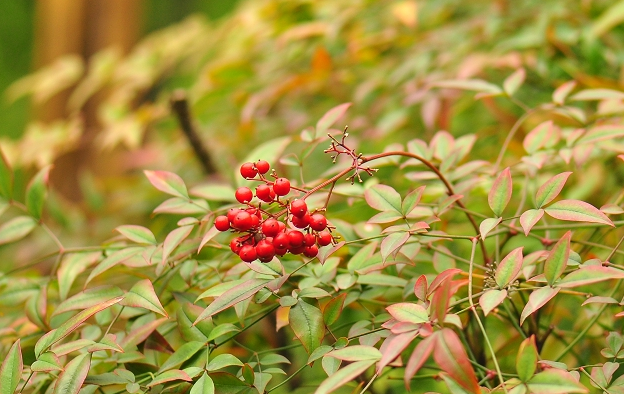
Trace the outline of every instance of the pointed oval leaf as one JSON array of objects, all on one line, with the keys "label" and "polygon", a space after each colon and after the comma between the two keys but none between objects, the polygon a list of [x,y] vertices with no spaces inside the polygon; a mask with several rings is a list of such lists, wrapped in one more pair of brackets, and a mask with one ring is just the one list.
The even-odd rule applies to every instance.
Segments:
[{"label": "pointed oval leaf", "polygon": [[129,247],[117,251],[108,256],[97,265],[91,272],[85,282],[84,287],[88,285],[92,279],[111,268],[120,263],[142,253],[146,249],[142,247]]},{"label": "pointed oval leaf", "polygon": [[144,173],[152,185],[157,189],[165,193],[178,197],[189,199],[188,191],[184,182],[178,175],[171,172],[163,171],[155,171],[145,170]]},{"label": "pointed oval leaf", "polygon": [[347,296],[346,292],[338,295],[328,302],[323,309],[323,315],[324,321],[326,325],[330,325],[336,322],[341,314],[343,308],[344,302]]},{"label": "pointed oval leaf", "polygon": [[544,214],[544,209],[531,209],[526,211],[521,215],[520,219],[520,223],[523,229],[525,236],[527,236],[535,224],[537,224]]},{"label": "pointed oval leaf", "polygon": [[424,185],[419,187],[407,194],[403,200],[401,208],[402,213],[403,217],[409,215],[419,203],[422,197],[425,187]]},{"label": "pointed oval leaf", "polygon": [[525,319],[530,315],[535,312],[543,306],[550,300],[559,292],[560,288],[558,287],[553,288],[551,287],[543,287],[534,291],[530,294],[529,299],[526,305],[521,314],[520,321],[521,326]]},{"label": "pointed oval leaf", "polygon": [[587,144],[592,144],[601,141],[612,140],[612,139],[624,137],[624,126],[618,125],[608,124],[610,125],[604,125],[598,126],[591,128],[588,132],[583,135],[576,141],[576,145]]},{"label": "pointed oval leaf", "polygon": [[522,84],[526,77],[526,71],[522,68],[520,68],[506,78],[503,84],[503,89],[507,95],[512,96]]},{"label": "pointed oval leaf", "polygon": [[163,244],[163,250],[162,255],[161,266],[165,264],[169,256],[174,249],[182,243],[190,234],[194,227],[194,225],[186,225],[178,228],[170,232],[167,236]]},{"label": "pointed oval leaf", "polygon": [[205,343],[193,341],[184,344],[173,353],[160,367],[157,373],[161,373],[167,370],[180,366],[184,362],[188,360],[203,348],[205,347]]},{"label": "pointed oval leaf", "polygon": [[214,300],[200,315],[192,325],[196,325],[201,321],[207,319],[215,314],[224,310],[254,295],[268,283],[272,279],[250,279],[226,291]]},{"label": "pointed oval leaf", "polygon": [[497,218],[488,218],[483,220],[480,224],[479,229],[481,238],[484,239],[486,238],[488,233],[493,229],[502,221],[502,220],[501,216]]},{"label": "pointed oval leaf", "polygon": [[380,250],[383,262],[385,262],[390,255],[396,255],[400,249],[410,238],[410,234],[406,232],[397,232],[391,234],[384,238],[381,244]]},{"label": "pointed oval leaf", "polygon": [[323,320],[323,316],[320,310],[314,306],[300,300],[296,305],[290,308],[289,315],[289,323],[295,334],[309,354],[321,345],[325,332],[325,326]]},{"label": "pointed oval leaf", "polygon": [[134,225],[121,225],[123,226],[118,226],[115,230],[130,240],[137,243],[144,244],[149,244],[153,245],[157,244],[156,238],[152,232],[148,229],[142,226]]},{"label": "pointed oval leaf", "polygon": [[557,283],[557,287],[568,288],[572,288],[580,286],[599,282],[612,279],[624,279],[624,271],[615,268],[600,266],[583,266],[567,275],[561,281]]},{"label": "pointed oval leaf", "polygon": [[314,393],[317,394],[327,394],[332,392],[347,383],[351,381],[365,371],[377,361],[374,360],[363,360],[354,362],[338,370],[321,383]]},{"label": "pointed oval leaf", "polygon": [[331,126],[346,113],[347,109],[353,104],[351,103],[343,103],[331,109],[324,114],[318,121],[316,125],[316,129],[317,137],[320,135],[324,135]]},{"label": "pointed oval leaf", "polygon": [[24,237],[30,233],[37,225],[36,220],[29,216],[19,216],[12,219],[0,226],[0,245],[16,241]]},{"label": "pointed oval leaf", "polygon": [[568,81],[557,88],[553,93],[552,100],[555,104],[562,105],[564,104],[565,100],[569,94],[576,86],[576,81]]},{"label": "pointed oval leaf", "polygon": [[54,353],[49,351],[42,354],[30,367],[31,371],[38,372],[48,372],[61,371],[64,369],[60,364],[59,357]]},{"label": "pointed oval leaf", "polygon": [[421,275],[416,281],[414,285],[414,294],[419,300],[424,301],[425,301],[427,296],[428,290],[428,284],[427,279],[425,275]]},{"label": "pointed oval leaf", "polygon": [[552,139],[554,131],[554,126],[552,121],[545,121],[537,126],[527,134],[523,141],[523,147],[527,153],[532,154],[536,152],[540,149],[544,147],[548,141]]},{"label": "pointed oval leaf", "polygon": [[479,303],[482,309],[485,316],[486,316],[494,309],[504,301],[507,296],[507,290],[500,290],[492,289],[484,292],[479,299]]},{"label": "pointed oval leaf", "polygon": [[20,380],[23,369],[23,361],[20,340],[19,338],[11,347],[6,355],[1,367],[0,368],[0,394],[14,394]]},{"label": "pointed oval leaf", "polygon": [[215,394],[215,387],[213,381],[205,371],[198,381],[194,383],[190,391],[190,394]]},{"label": "pointed oval leaf", "polygon": [[537,368],[538,354],[534,334],[530,337],[525,339],[520,345],[516,359],[516,369],[520,379],[523,382],[527,382],[534,374]]},{"label": "pointed oval leaf", "polygon": [[86,353],[78,356],[73,359],[66,365],[64,370],[58,377],[54,391],[54,394],[76,394],[80,391],[81,387],[87,376],[91,365],[91,353]]},{"label": "pointed oval leaf", "polygon": [[100,286],[78,293],[62,302],[54,311],[52,315],[53,316],[72,310],[82,310],[94,306],[111,299],[122,296],[124,294],[122,290],[115,286]]},{"label": "pointed oval leaf", "polygon": [[156,294],[150,279],[145,279],[136,283],[126,294],[121,302],[122,305],[126,306],[144,308],[160,314],[164,316],[168,316]]},{"label": "pointed oval leaf", "polygon": [[586,222],[603,224],[615,227],[611,220],[603,213],[591,204],[578,200],[560,200],[551,205],[547,208],[545,208],[545,212],[553,218],[561,220]]},{"label": "pointed oval leaf", "polygon": [[544,264],[544,275],[549,285],[552,286],[558,278],[559,278],[566,268],[570,253],[570,246],[571,232],[567,231],[564,235],[553,247],[549,253]]},{"label": "pointed oval leaf", "polygon": [[586,89],[580,91],[571,97],[570,99],[574,101],[590,101],[599,100],[616,99],[620,100],[624,99],[624,92],[619,91],[610,89]]},{"label": "pointed oval leaf", "polygon": [[152,387],[161,384],[173,381],[180,380],[191,382],[192,380],[185,371],[179,370],[170,370],[163,373],[157,375],[146,387]]},{"label": "pointed oval leaf", "polygon": [[429,317],[426,309],[420,305],[413,303],[409,303],[398,303],[388,306],[386,309],[391,316],[398,321],[403,322],[407,322],[416,324],[420,323],[424,323],[429,321]]},{"label": "pointed oval leaf", "polygon": [[551,178],[541,186],[536,193],[536,202],[537,208],[541,208],[554,200],[558,196],[572,172],[563,172]]},{"label": "pointed oval leaf", "polygon": [[243,362],[233,355],[229,354],[222,354],[212,358],[206,367],[207,371],[213,371],[224,368],[230,366],[243,366]]},{"label": "pointed oval leaf", "polygon": [[434,361],[456,382],[465,390],[469,393],[476,394],[481,393],[477,379],[466,352],[462,343],[455,332],[447,328],[443,328],[436,336],[437,341],[433,353]]},{"label": "pointed oval leaf", "polygon": [[451,88],[474,91],[492,94],[499,94],[503,92],[501,88],[495,85],[480,79],[467,79],[463,80],[448,80],[436,82],[432,86],[440,87],[445,88]]},{"label": "pointed oval leaf", "polygon": [[498,286],[502,288],[510,284],[516,279],[522,268],[523,262],[523,247],[518,247],[510,252],[498,265],[495,275],[495,280]]},{"label": "pointed oval leaf", "polygon": [[90,266],[96,263],[101,258],[101,252],[84,253],[76,253],[64,254],[57,272],[60,299],[64,301],[67,297],[76,278]]},{"label": "pointed oval leaf", "polygon": [[350,346],[327,353],[327,357],[333,357],[345,361],[353,361],[372,360],[377,361],[382,358],[382,353],[376,348],[372,346],[358,345],[353,345],[355,346]]},{"label": "pointed oval leaf", "polygon": [[395,189],[387,185],[377,184],[365,190],[365,198],[369,206],[380,211],[395,211],[401,214],[401,196]]},{"label": "pointed oval leaf", "polygon": [[416,345],[406,365],[404,375],[405,389],[410,390],[410,383],[412,378],[427,360],[433,351],[436,341],[436,337],[432,335],[425,338]]},{"label": "pointed oval leaf", "polygon": [[384,342],[380,350],[381,358],[376,368],[377,373],[380,374],[385,366],[389,364],[399,356],[403,350],[405,350],[411,343],[415,337],[419,334],[419,330],[412,330],[397,335],[391,334]]},{"label": "pointed oval leaf", "polygon": [[553,368],[549,368],[535,375],[528,381],[527,385],[530,393],[539,394],[556,394],[579,393],[586,393],[590,391],[574,379],[573,375],[566,371]]},{"label": "pointed oval leaf", "polygon": [[41,218],[49,181],[49,173],[53,165],[48,165],[39,171],[32,179],[27,188],[25,198],[25,203],[28,211],[34,218],[38,220]]},{"label": "pointed oval leaf", "polygon": [[496,216],[500,217],[512,196],[512,180],[509,166],[498,175],[498,176],[494,182],[492,187],[488,195],[488,202],[490,207]]}]

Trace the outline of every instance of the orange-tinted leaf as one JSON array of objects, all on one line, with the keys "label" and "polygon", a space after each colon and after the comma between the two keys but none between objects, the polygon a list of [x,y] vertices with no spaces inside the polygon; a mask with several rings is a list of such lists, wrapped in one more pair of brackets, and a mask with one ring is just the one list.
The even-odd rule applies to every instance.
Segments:
[{"label": "orange-tinted leaf", "polygon": [[163,171],[153,171],[145,170],[144,173],[152,185],[157,189],[165,193],[178,197],[189,199],[188,191],[184,182],[178,175],[171,172]]},{"label": "orange-tinted leaf", "polygon": [[560,86],[553,92],[552,101],[559,105],[563,105],[566,99],[570,92],[574,89],[576,85],[576,81],[568,81]]},{"label": "orange-tinted leaf", "polygon": [[560,288],[558,287],[554,288],[550,287],[543,287],[534,291],[530,294],[529,299],[526,305],[521,314],[520,321],[521,326],[525,319],[530,315],[535,312],[543,306],[559,292]]},{"label": "orange-tinted leaf", "polygon": [[385,366],[386,366],[398,357],[402,351],[410,345],[412,341],[418,334],[417,329],[397,335],[391,334],[385,339],[380,349],[382,356],[377,365],[376,371],[379,375]]},{"label": "orange-tinted leaf", "polygon": [[455,332],[447,328],[444,328],[436,334],[436,344],[433,353],[434,359],[440,368],[447,373],[456,382],[469,393],[480,394],[480,388],[475,374],[463,345]]},{"label": "orange-tinted leaf", "polygon": [[546,208],[545,207],[545,212],[553,218],[561,220],[597,223],[608,225],[614,227],[614,225],[610,219],[603,213],[592,205],[583,201],[577,200],[560,200]]},{"label": "orange-tinted leaf", "polygon": [[432,335],[425,338],[421,341],[418,344],[414,349],[409,359],[405,369],[404,376],[405,386],[409,391],[411,380],[426,361],[432,353],[437,341],[435,335]]},{"label": "orange-tinted leaf", "polygon": [[431,300],[431,304],[430,308],[431,312],[431,319],[432,321],[436,320],[440,323],[444,322],[444,318],[445,318],[452,294],[451,293],[451,280],[446,280],[434,291]]},{"label": "orange-tinted leaf", "polygon": [[331,126],[346,113],[347,109],[353,104],[351,103],[343,103],[331,109],[321,117],[318,121],[316,125],[316,130],[317,136],[324,135]]},{"label": "orange-tinted leaf", "polygon": [[526,211],[521,215],[520,220],[521,225],[524,231],[525,236],[527,236],[535,224],[540,221],[544,214],[544,209],[531,209]]},{"label": "orange-tinted leaf", "polygon": [[523,147],[527,153],[532,154],[536,152],[545,146],[549,140],[553,139],[554,130],[554,126],[552,121],[545,121],[537,126],[526,135],[523,142]]},{"label": "orange-tinted leaf", "polygon": [[485,316],[504,301],[507,296],[507,290],[501,290],[491,289],[484,292],[479,299],[479,303],[482,309]]}]

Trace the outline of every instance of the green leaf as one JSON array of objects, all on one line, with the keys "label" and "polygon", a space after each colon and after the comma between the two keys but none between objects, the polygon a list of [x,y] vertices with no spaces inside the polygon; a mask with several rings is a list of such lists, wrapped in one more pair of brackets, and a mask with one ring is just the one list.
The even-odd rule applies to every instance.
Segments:
[{"label": "green leaf", "polygon": [[361,268],[366,266],[366,264],[374,254],[378,244],[376,241],[372,241],[361,248],[350,258],[347,264],[347,267],[350,272],[354,272]]},{"label": "green leaf", "polygon": [[59,296],[61,300],[66,300],[73,283],[78,276],[82,273],[90,266],[96,263],[101,256],[101,252],[97,252],[85,253],[72,253],[63,255],[61,263],[57,272],[58,283],[59,287]]},{"label": "green leaf", "polygon": [[369,206],[380,211],[395,211],[401,214],[401,196],[395,189],[387,185],[377,184],[365,190],[365,198]]},{"label": "green leaf", "polygon": [[610,89],[586,89],[580,91],[571,97],[570,99],[574,101],[587,101],[602,100],[615,99],[620,100],[624,99],[624,92],[619,91]]},{"label": "green leaf", "polygon": [[207,371],[213,371],[221,369],[230,366],[243,366],[243,364],[235,355],[227,354],[222,354],[217,356],[210,360],[210,361],[206,367]]},{"label": "green leaf", "polygon": [[537,208],[541,208],[554,200],[558,196],[572,172],[566,172],[556,175],[551,178],[541,186],[536,193],[536,204]]},{"label": "green leaf", "polygon": [[210,378],[211,377],[215,386],[215,390],[217,393],[228,394],[251,394],[254,392],[246,391],[245,388],[251,387],[239,379],[235,376],[229,373],[223,372],[216,372],[210,374]]},{"label": "green leaf", "polygon": [[261,358],[259,363],[262,365],[267,365],[286,364],[291,364],[290,360],[289,360],[285,357],[279,354],[270,354],[266,355]]},{"label": "green leaf", "polygon": [[342,311],[347,294],[346,292],[338,295],[328,302],[323,309],[323,313],[324,323],[329,326],[337,321]]},{"label": "green leaf", "polygon": [[444,328],[436,334],[437,341],[433,353],[433,357],[439,367],[444,371],[467,392],[477,394],[481,393],[476,376],[471,365],[467,354],[462,343],[455,332],[448,328]]},{"label": "green leaf", "polygon": [[155,171],[145,170],[144,173],[152,185],[157,189],[165,193],[178,197],[189,199],[188,191],[184,182],[178,175],[171,172],[163,171]]},{"label": "green leaf", "polygon": [[120,344],[124,350],[128,350],[132,346],[134,346],[142,342],[155,330],[164,323],[168,321],[168,318],[164,317],[163,318],[149,322],[134,329],[127,334],[122,340]]},{"label": "green leaf", "polygon": [[205,371],[197,382],[195,382],[190,391],[190,394],[215,394],[215,387],[213,381]]},{"label": "green leaf", "polygon": [[78,328],[82,323],[95,314],[115,304],[119,303],[122,299],[122,297],[116,297],[97,305],[93,306],[82,311],[72,317],[55,329],[43,335],[35,345],[35,356],[37,357],[53,345],[64,338]]},{"label": "green leaf", "polygon": [[562,280],[557,283],[557,286],[563,288],[572,288],[580,286],[599,282],[612,279],[624,279],[624,271],[612,267],[596,266],[583,266],[567,275]]},{"label": "green leaf", "polygon": [[570,253],[570,246],[571,232],[567,231],[564,235],[553,247],[549,253],[544,264],[544,275],[549,285],[552,286],[558,278],[559,278],[566,268]]},{"label": "green leaf", "polygon": [[319,120],[316,125],[316,136],[324,135],[331,126],[346,113],[347,109],[353,104],[351,103],[343,103],[331,109],[322,116]]},{"label": "green leaf", "polygon": [[527,303],[521,314],[520,321],[521,326],[525,319],[530,315],[535,312],[543,306],[559,292],[560,288],[558,287],[553,288],[551,287],[543,287],[533,291],[530,295]]},{"label": "green leaf", "polygon": [[123,226],[118,226],[115,230],[130,240],[137,243],[143,244],[147,244],[156,245],[157,242],[153,233],[148,229],[142,226],[134,225],[121,225]]},{"label": "green leaf", "polygon": [[188,381],[193,381],[184,371],[180,370],[170,370],[163,373],[157,375],[146,387],[151,387],[173,381],[179,380]]},{"label": "green leaf", "polygon": [[534,394],[556,394],[579,393],[587,393],[589,390],[575,380],[573,376],[569,372],[552,368],[550,368],[533,376],[527,383],[529,391]]},{"label": "green leaf", "polygon": [[380,250],[383,263],[387,260],[390,255],[396,255],[402,246],[409,240],[410,236],[409,232],[397,232],[389,235],[383,239]]},{"label": "green leaf", "polygon": [[76,357],[66,365],[64,371],[59,375],[53,394],[77,394],[86,378],[91,365],[91,356],[90,352],[85,354],[82,354]]},{"label": "green leaf", "polygon": [[523,265],[523,247],[518,247],[510,252],[498,265],[495,275],[495,280],[498,286],[502,288],[513,282],[517,277]]},{"label": "green leaf", "polygon": [[26,216],[18,216],[3,224],[0,228],[0,245],[16,241],[24,237],[30,233],[37,225],[36,221],[32,217]]},{"label": "green leaf", "polygon": [[500,217],[496,218],[489,218],[485,219],[480,223],[479,230],[481,238],[485,240],[487,236],[487,234],[497,226],[502,220],[502,219],[503,218]]},{"label": "green leaf", "polygon": [[195,325],[219,312],[220,312],[246,299],[251,297],[266,285],[272,279],[250,279],[226,291],[212,302],[200,315],[192,325]]},{"label": "green leaf", "polygon": [[436,82],[431,86],[446,88],[451,88],[474,91],[492,94],[499,94],[503,92],[501,88],[495,85],[480,79],[467,79],[463,80],[448,80]]},{"label": "green leaf", "polygon": [[592,205],[583,201],[577,200],[560,200],[546,208],[545,207],[545,212],[553,218],[561,220],[587,222],[604,224],[615,227],[611,220],[599,210]]},{"label": "green leaf", "polygon": [[205,200],[195,199],[190,200],[188,199],[178,197],[174,197],[165,201],[153,210],[154,214],[166,213],[173,214],[205,214],[209,212],[209,205]]},{"label": "green leaf", "polygon": [[198,352],[205,347],[205,343],[192,341],[194,342],[188,342],[184,344],[171,355],[160,367],[157,373],[161,373],[165,371],[179,366],[184,362],[188,360]]},{"label": "green leaf", "polygon": [[403,287],[407,284],[407,280],[403,278],[398,277],[394,275],[372,273],[358,276],[356,282],[360,284],[365,284],[375,286],[402,287]]},{"label": "green leaf", "polygon": [[591,144],[602,141],[612,140],[616,138],[620,138],[624,137],[624,126],[608,124],[609,125],[604,125],[598,126],[591,128],[588,132],[583,135],[576,141],[576,145],[587,144]]},{"label": "green leaf", "polygon": [[135,256],[143,252],[146,249],[142,247],[129,247],[117,251],[108,256],[97,265],[91,272],[85,282],[84,287],[88,285],[93,278],[113,267],[118,264]]},{"label": "green leaf", "polygon": [[0,196],[2,196],[9,200],[13,199],[12,198],[13,184],[13,174],[12,170],[1,149],[0,150]]},{"label": "green leaf", "polygon": [[535,224],[539,222],[544,214],[544,209],[531,209],[526,211],[521,215],[520,220],[521,225],[524,231],[525,236],[527,236]]},{"label": "green leaf", "polygon": [[535,336],[531,334],[531,337],[525,339],[520,345],[516,359],[516,369],[520,379],[522,382],[526,382],[533,377],[537,367],[538,355],[537,349],[535,341]]},{"label": "green leaf", "polygon": [[382,355],[380,351],[376,348],[372,346],[354,345],[355,346],[350,346],[337,350],[327,353],[327,357],[333,357],[345,361],[355,361],[370,360],[377,361],[381,359]]},{"label": "green leaf", "polygon": [[479,299],[479,304],[481,307],[485,316],[486,316],[506,299],[507,295],[507,290],[501,290],[491,289],[484,292]]},{"label": "green leaf", "polygon": [[361,361],[358,361],[351,363],[345,367],[340,369],[325,380],[321,384],[316,390],[314,394],[325,394],[330,393],[347,383],[351,381],[365,371],[377,361],[374,360],[365,360]]},{"label": "green leaf", "polygon": [[174,249],[181,244],[183,240],[187,238],[190,234],[194,227],[194,225],[186,225],[178,228],[170,232],[167,236],[163,244],[163,248],[161,266],[164,266],[169,256]]},{"label": "green leaf", "polygon": [[409,303],[406,302],[402,303],[396,303],[385,308],[391,316],[398,321],[403,322],[407,322],[416,324],[428,322],[429,320],[429,316],[426,309],[420,305],[413,303]]},{"label": "green leaf", "polygon": [[49,180],[49,173],[52,167],[50,164],[48,166],[39,171],[30,182],[26,190],[25,202],[29,213],[38,221],[41,217],[47,191]]},{"label": "green leaf", "polygon": [[99,287],[91,288],[78,293],[62,302],[54,311],[52,315],[53,316],[72,310],[82,310],[94,306],[111,299],[122,296],[124,294],[122,290],[115,286],[101,286]]},{"label": "green leaf", "polygon": [[166,312],[156,294],[150,279],[145,279],[136,283],[126,294],[121,302],[121,305],[135,307],[144,308],[160,314],[164,316],[168,316],[167,312]]},{"label": "green leaf", "polygon": [[94,352],[104,350],[108,350],[116,352],[123,352],[123,348],[117,343],[116,335],[108,333],[99,342],[94,344],[87,349],[88,352]]},{"label": "green leaf", "polygon": [[569,94],[576,86],[576,81],[568,81],[557,88],[553,93],[552,100],[555,104],[562,105],[564,104],[565,100]]},{"label": "green leaf", "polygon": [[503,87],[504,90],[507,95],[512,96],[522,84],[526,77],[526,71],[522,68],[521,67],[504,80]]},{"label": "green leaf", "polygon": [[592,18],[588,33],[587,39],[591,42],[609,31],[624,21],[624,1],[610,3],[610,7],[605,9],[597,18]]},{"label": "green leaf", "polygon": [[48,351],[39,356],[37,360],[31,365],[31,371],[38,372],[47,372],[62,371],[63,369],[56,354],[52,352]]},{"label": "green leaf", "polygon": [[20,339],[18,339],[11,347],[6,355],[1,367],[0,368],[0,394],[14,394],[20,380],[23,369],[23,364],[22,353],[20,343]]},{"label": "green leaf", "polygon": [[532,154],[536,152],[547,144],[547,142],[553,138],[554,126],[552,121],[546,121],[541,123],[529,132],[526,136],[523,141],[523,147],[527,153]]},{"label": "green leaf", "polygon": [[501,172],[494,182],[491,190],[488,195],[488,202],[490,207],[496,216],[500,218],[512,195],[512,180],[509,167]]},{"label": "green leaf", "polygon": [[325,333],[325,326],[323,320],[323,316],[320,310],[302,300],[300,300],[296,305],[290,308],[289,315],[289,323],[295,334],[309,354],[320,346]]},{"label": "green leaf", "polygon": [[417,206],[421,199],[426,186],[421,186],[407,194],[403,200],[401,207],[401,212],[403,216],[408,216],[414,209]]}]

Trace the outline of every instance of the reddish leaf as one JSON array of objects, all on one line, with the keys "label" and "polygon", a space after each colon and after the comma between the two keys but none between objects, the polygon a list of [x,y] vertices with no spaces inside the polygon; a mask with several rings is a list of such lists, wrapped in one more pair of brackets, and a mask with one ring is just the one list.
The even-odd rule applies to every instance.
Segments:
[{"label": "reddish leaf", "polygon": [[545,121],[537,126],[526,135],[523,142],[523,147],[527,153],[532,154],[536,152],[540,149],[544,147],[550,139],[551,140],[554,136],[554,126],[552,121]]},{"label": "reddish leaf", "polygon": [[531,209],[526,211],[521,215],[520,220],[521,225],[524,231],[526,237],[535,224],[540,221],[544,214],[544,209]]},{"label": "reddish leaf", "polygon": [[130,346],[134,346],[146,340],[149,335],[161,325],[167,321],[168,321],[168,318],[162,318],[148,323],[138,327],[127,334],[120,343],[124,350],[128,350]]},{"label": "reddish leaf", "polygon": [[410,389],[410,381],[426,361],[434,349],[436,342],[436,336],[432,335],[421,340],[414,349],[409,359],[404,372],[404,378],[406,389]]},{"label": "reddish leaf", "polygon": [[434,359],[440,368],[441,368],[456,382],[469,393],[479,394],[481,393],[477,379],[471,365],[467,354],[460,340],[455,332],[447,328],[444,328],[435,335],[437,340],[433,354]]},{"label": "reddish leaf", "polygon": [[561,200],[545,208],[545,212],[552,217],[556,219],[570,221],[575,221],[597,223],[604,224],[615,227],[611,220],[599,210],[590,204],[579,200]]},{"label": "reddish leaf", "polygon": [[424,323],[429,321],[429,317],[425,308],[420,305],[413,303],[406,302],[402,303],[398,303],[388,306],[386,309],[391,316],[395,319],[400,322],[406,322],[418,324],[419,323]]},{"label": "reddish leaf", "polygon": [[188,192],[183,180],[176,174],[164,171],[152,171],[146,170],[144,173],[152,185],[157,189],[165,193],[178,197],[189,199]]},{"label": "reddish leaf", "polygon": [[384,238],[381,244],[380,250],[383,262],[385,262],[390,255],[396,255],[402,246],[409,240],[410,234],[406,232],[397,232],[391,234]]},{"label": "reddish leaf", "polygon": [[346,299],[347,294],[346,292],[340,294],[332,299],[327,303],[323,309],[323,315],[324,321],[326,325],[330,325],[336,322],[341,314],[345,299]]},{"label": "reddish leaf", "polygon": [[493,229],[501,222],[502,218],[498,217],[499,218],[488,218],[483,220],[480,225],[479,228],[480,235],[482,239],[486,238],[488,233]]},{"label": "reddish leaf", "polygon": [[563,105],[567,96],[568,96],[570,92],[574,89],[576,85],[576,81],[568,81],[560,86],[553,92],[552,101],[559,105]]},{"label": "reddish leaf", "polygon": [[362,361],[358,361],[351,363],[345,367],[340,369],[331,375],[317,387],[314,394],[325,394],[330,393],[349,382],[362,373],[376,362],[375,360],[366,360]]},{"label": "reddish leaf", "polygon": [[558,287],[554,288],[550,287],[543,287],[532,292],[529,297],[529,300],[526,305],[521,314],[520,321],[521,326],[525,319],[530,315],[535,312],[543,306],[559,292],[560,288]]},{"label": "reddish leaf", "polygon": [[462,270],[457,268],[452,268],[447,270],[446,270],[437,275],[435,279],[434,279],[429,287],[428,291],[428,295],[431,295],[443,282],[447,280],[452,279],[452,277],[461,272],[462,272]]},{"label": "reddish leaf", "polygon": [[53,394],[78,394],[84,381],[85,381],[91,365],[91,356],[90,352],[85,354],[82,354],[76,357],[67,364],[59,376]]},{"label": "reddish leaf", "polygon": [[188,375],[188,374],[181,370],[169,370],[158,375],[154,377],[154,379],[145,387],[151,387],[168,382],[172,381],[181,380],[191,382],[192,380]]},{"label": "reddish leaf", "polygon": [[544,275],[549,285],[552,286],[565,270],[570,253],[570,246],[571,232],[567,231],[564,235],[553,247],[549,253],[544,264]]},{"label": "reddish leaf", "polygon": [[345,114],[347,110],[353,103],[343,103],[331,109],[321,117],[318,121],[316,125],[316,129],[317,135],[326,133],[329,128],[339,119]]},{"label": "reddish leaf", "polygon": [[484,292],[479,299],[479,303],[482,309],[485,316],[504,301],[507,296],[507,290],[501,290],[491,289]]},{"label": "reddish leaf", "polygon": [[416,281],[414,287],[414,293],[417,298],[422,301],[425,301],[427,296],[428,288],[427,279],[425,275],[421,275]]},{"label": "reddish leaf", "polygon": [[444,321],[450,301],[451,295],[451,285],[450,280],[446,280],[434,291],[431,300],[431,321],[437,320],[440,324]]},{"label": "reddish leaf", "polygon": [[523,247],[518,247],[510,252],[498,265],[495,275],[495,280],[498,286],[502,288],[510,284],[516,279],[522,268],[523,262]]},{"label": "reddish leaf", "polygon": [[414,338],[418,335],[418,331],[413,330],[408,332],[396,335],[392,334],[387,338],[384,341],[380,349],[382,356],[377,365],[376,371],[379,375],[384,367],[397,358],[403,350],[409,346]]},{"label": "reddish leaf", "polygon": [[551,178],[540,187],[536,193],[536,202],[537,208],[541,208],[554,200],[558,196],[566,182],[568,178],[573,172],[565,172],[557,175]]},{"label": "reddish leaf", "polygon": [[494,182],[492,187],[488,195],[488,202],[490,207],[496,216],[500,217],[511,198],[512,194],[512,180],[509,167],[508,167],[500,173]]}]

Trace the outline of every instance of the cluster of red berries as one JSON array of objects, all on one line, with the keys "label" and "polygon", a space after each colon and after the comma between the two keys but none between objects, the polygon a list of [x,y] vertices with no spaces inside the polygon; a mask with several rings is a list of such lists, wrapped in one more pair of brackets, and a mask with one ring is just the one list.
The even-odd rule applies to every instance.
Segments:
[{"label": "cluster of red berries", "polygon": [[[251,262],[257,259],[263,262],[270,262],[274,256],[282,256],[287,253],[296,254],[302,254],[308,257],[315,257],[318,253],[318,247],[329,245],[334,240],[328,229],[328,224],[324,215],[317,212],[309,212],[306,202],[302,199],[296,199],[289,202],[279,199],[290,193],[291,189],[290,181],[286,178],[277,177],[274,170],[271,175],[275,180],[269,180],[264,176],[270,171],[270,164],[262,159],[254,163],[249,162],[242,165],[239,171],[242,177],[249,180],[256,180],[262,183],[255,188],[255,197],[261,201],[268,204],[267,208],[262,207],[262,202],[256,206],[252,202],[254,194],[249,187],[241,187],[236,190],[235,195],[236,200],[247,207],[230,209],[226,215],[218,216],[215,220],[216,229],[223,232],[231,230],[240,234],[230,242],[230,249],[245,262]],[[280,212],[271,213],[266,210],[272,206],[283,208]],[[279,220],[283,215],[287,221]]]}]

